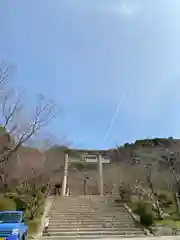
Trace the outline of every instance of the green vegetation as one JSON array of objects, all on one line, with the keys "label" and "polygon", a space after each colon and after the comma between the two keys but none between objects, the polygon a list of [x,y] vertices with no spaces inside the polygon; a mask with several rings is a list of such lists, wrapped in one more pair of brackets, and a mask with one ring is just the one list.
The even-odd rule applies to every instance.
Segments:
[{"label": "green vegetation", "polygon": [[160,193],[159,191],[158,198],[159,200],[162,208],[167,208],[167,209],[173,205],[174,201],[173,197],[171,193],[167,191],[161,191]]},{"label": "green vegetation", "polygon": [[152,226],[154,222],[154,218],[153,213],[151,213],[145,212],[141,214],[140,217],[140,223],[146,227],[148,227]]},{"label": "green vegetation", "polygon": [[1,196],[0,197],[0,211],[12,210],[16,210],[16,203],[11,199],[7,197]]},{"label": "green vegetation", "polygon": [[129,202],[131,201],[132,191],[131,187],[127,184],[123,183],[122,183],[119,188],[119,193],[123,202]]},{"label": "green vegetation", "polygon": [[33,234],[37,232],[39,227],[41,223],[41,218],[35,218],[35,219],[27,221],[26,222],[27,226],[28,225],[30,235],[31,234]]},{"label": "green vegetation", "polygon": [[133,202],[131,206],[133,210],[136,214],[140,215],[146,212],[152,212],[152,204],[151,206],[150,202],[140,201],[135,201],[137,202]]},{"label": "green vegetation", "polygon": [[155,226],[155,225],[160,226],[164,226],[172,228],[180,228],[180,214],[178,214],[176,210],[176,206],[172,195],[171,192],[165,191],[160,191],[157,195],[158,203],[159,201],[160,208],[163,213],[163,219],[159,218],[158,212],[154,205],[153,205],[151,200],[148,201],[144,199],[142,200],[130,200],[128,204],[132,211],[140,217],[140,223],[146,227]]},{"label": "green vegetation", "polygon": [[7,193],[3,195],[1,195],[0,200],[0,211],[5,210],[19,210],[24,211],[25,217],[25,221],[29,227],[29,233],[32,234],[37,232],[44,210],[45,201],[45,197],[42,193],[42,192],[37,190],[36,192],[30,192],[26,194],[9,193]]},{"label": "green vegetation", "polygon": [[126,144],[122,147],[118,148],[118,153],[113,153],[117,163],[121,161],[121,166],[119,166],[121,173],[121,179],[124,183],[124,186],[119,189],[119,193],[122,201],[127,203],[130,206],[134,213],[138,215],[141,222],[144,226],[165,226],[175,228],[180,228],[180,155],[180,140],[171,138],[159,138],[139,140],[131,144]]},{"label": "green vegetation", "polygon": [[129,203],[129,205],[133,211],[135,213],[140,216],[140,223],[145,226],[148,227],[152,226],[154,223],[154,215],[152,210],[152,206],[150,202],[142,201],[137,201]]},{"label": "green vegetation", "polygon": [[156,220],[156,225],[167,226],[165,227],[176,228],[180,228],[180,220],[178,221],[177,221],[170,219],[164,219],[162,220]]},{"label": "green vegetation", "polygon": [[0,125],[0,135],[7,133],[6,132],[6,130],[4,126]]}]

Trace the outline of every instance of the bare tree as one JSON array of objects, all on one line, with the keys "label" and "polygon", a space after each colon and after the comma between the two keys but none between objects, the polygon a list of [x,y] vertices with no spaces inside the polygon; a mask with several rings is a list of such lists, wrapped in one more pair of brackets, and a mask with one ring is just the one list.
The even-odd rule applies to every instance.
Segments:
[{"label": "bare tree", "polygon": [[0,67],[0,89],[2,89],[2,88],[8,79],[8,68]]},{"label": "bare tree", "polygon": [[16,186],[16,192],[21,200],[23,200],[26,204],[26,215],[30,218],[28,219],[32,219],[37,216],[39,211],[42,207],[44,204],[44,200],[49,194],[51,192],[52,186],[50,179],[50,173],[42,169],[38,171],[32,168],[33,169],[29,169],[29,171],[28,175],[23,178],[18,180]]},{"label": "bare tree", "polygon": [[27,114],[26,109],[23,103],[23,95],[11,89],[2,87],[8,80],[8,69],[4,70],[0,69],[0,87],[2,91],[0,102],[0,112],[2,120],[1,124],[1,128],[4,131],[0,131],[0,173],[3,174],[6,166],[9,160],[17,153],[18,149],[26,143],[34,136],[47,126],[50,122],[57,114],[55,105],[52,101],[47,99],[46,97],[41,94],[37,97],[37,101],[36,105],[32,114]]},{"label": "bare tree", "polygon": [[147,167],[147,173],[146,178],[147,176],[147,181],[149,188],[150,190],[151,188],[151,198],[154,206],[158,214],[158,218],[161,219],[163,219],[163,213],[161,208],[160,207],[159,201],[158,199],[158,195],[153,183],[152,177],[152,173],[154,169],[156,166],[155,162],[154,164],[148,164]]},{"label": "bare tree", "polygon": [[180,213],[180,199],[179,201],[180,195],[180,153],[175,149],[171,150],[173,151],[167,151],[166,155],[164,161],[165,159],[166,166],[168,167],[169,173],[169,183],[168,185],[173,194],[174,199],[176,206],[176,211],[179,215]]},{"label": "bare tree", "polygon": [[4,148],[1,150],[0,159],[0,163],[2,163],[8,160],[12,155],[15,152],[25,143],[33,136],[37,133],[43,128],[51,121],[54,116],[54,106],[52,102],[48,100],[43,96],[39,95],[37,104],[35,108],[35,110],[31,118],[27,121],[23,122],[24,121],[19,119],[19,116],[23,117],[22,111],[23,109],[19,95],[16,101],[17,102],[12,103],[12,104],[8,102],[8,96],[5,96],[5,97],[2,108],[2,114],[4,118],[4,121],[3,126],[13,140],[13,144],[14,145],[9,148]]}]

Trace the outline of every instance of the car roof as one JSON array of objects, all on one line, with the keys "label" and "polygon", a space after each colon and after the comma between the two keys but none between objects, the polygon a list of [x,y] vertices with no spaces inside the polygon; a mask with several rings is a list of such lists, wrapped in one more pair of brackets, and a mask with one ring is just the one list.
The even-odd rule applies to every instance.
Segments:
[{"label": "car roof", "polygon": [[7,210],[9,211],[0,211],[0,213],[23,213],[23,211],[19,211],[13,210],[14,211]]}]

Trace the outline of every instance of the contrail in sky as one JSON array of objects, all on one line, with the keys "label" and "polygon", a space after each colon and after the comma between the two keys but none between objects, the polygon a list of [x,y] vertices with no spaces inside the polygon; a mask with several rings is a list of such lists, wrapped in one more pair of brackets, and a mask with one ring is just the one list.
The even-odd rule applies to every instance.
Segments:
[{"label": "contrail in sky", "polygon": [[126,94],[126,93],[125,91],[122,97],[119,102],[117,109],[114,115],[108,128],[104,138],[104,143],[106,141],[114,124],[116,118],[119,112],[124,99]]}]

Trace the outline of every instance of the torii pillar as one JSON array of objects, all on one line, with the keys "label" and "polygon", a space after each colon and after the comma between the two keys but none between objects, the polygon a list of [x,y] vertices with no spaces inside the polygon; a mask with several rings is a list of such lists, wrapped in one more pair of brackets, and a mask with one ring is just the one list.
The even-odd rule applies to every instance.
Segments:
[{"label": "torii pillar", "polygon": [[61,196],[66,196],[67,183],[68,175],[68,164],[69,160],[68,157],[68,153],[65,154],[64,165],[64,173],[62,187]]},{"label": "torii pillar", "polygon": [[100,196],[103,196],[104,192],[103,194],[103,184],[104,186],[103,181],[103,168],[102,155],[100,154],[98,154],[98,169],[99,181],[98,186],[99,184],[99,192]]}]

